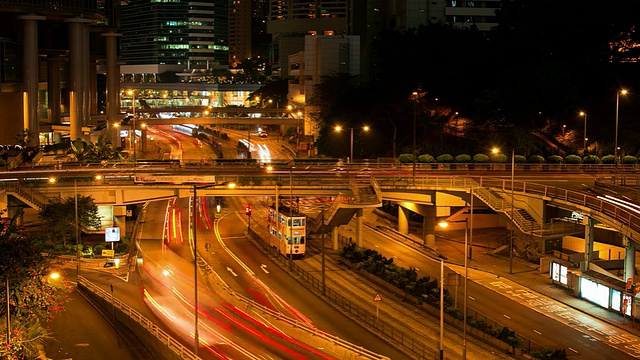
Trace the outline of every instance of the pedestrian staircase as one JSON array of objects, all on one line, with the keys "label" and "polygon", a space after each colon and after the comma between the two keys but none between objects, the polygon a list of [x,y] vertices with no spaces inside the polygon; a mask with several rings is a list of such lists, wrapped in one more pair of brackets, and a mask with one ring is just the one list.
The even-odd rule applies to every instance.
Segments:
[{"label": "pedestrian staircase", "polygon": [[581,231],[576,225],[563,222],[542,223],[534,217],[535,211],[526,203],[518,201],[512,204],[511,193],[501,189],[492,189],[478,186],[473,188],[473,194],[482,200],[493,210],[499,213],[502,213],[507,216],[519,230],[526,234],[542,237],[551,236],[555,237],[565,235],[575,234]]},{"label": "pedestrian staircase", "polygon": [[[350,179],[349,186],[351,193],[346,193],[342,192],[337,195],[329,208],[324,211],[324,225],[332,227],[348,224],[359,209],[368,208],[376,208],[382,206],[382,193],[375,179],[372,177],[366,182],[360,182]],[[315,218],[308,218],[308,229],[312,232],[317,232],[323,224],[322,219],[322,213]]]},{"label": "pedestrian staircase", "polygon": [[3,184],[4,188],[8,195],[12,195],[31,207],[39,211],[41,211],[51,200],[44,194],[38,191],[37,189],[24,186],[21,182],[7,182]]}]

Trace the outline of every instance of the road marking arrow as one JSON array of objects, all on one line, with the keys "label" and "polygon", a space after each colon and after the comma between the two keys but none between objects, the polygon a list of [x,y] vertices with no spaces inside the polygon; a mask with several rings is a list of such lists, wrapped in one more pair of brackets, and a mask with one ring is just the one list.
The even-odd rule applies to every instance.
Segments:
[{"label": "road marking arrow", "polygon": [[235,277],[239,276],[234,272],[232,268],[228,267],[227,266],[227,271],[231,273],[234,277]]},{"label": "road marking arrow", "polygon": [[270,272],[266,269],[267,265],[264,264],[263,265],[262,263],[261,268],[264,272],[268,274]]}]

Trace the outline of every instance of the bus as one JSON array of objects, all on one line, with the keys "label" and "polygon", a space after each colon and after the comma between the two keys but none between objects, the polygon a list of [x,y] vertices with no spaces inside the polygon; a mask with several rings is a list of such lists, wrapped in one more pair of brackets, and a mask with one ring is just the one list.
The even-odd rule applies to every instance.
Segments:
[{"label": "bus", "polygon": [[267,221],[267,225],[269,245],[278,249],[279,253],[287,257],[291,255],[293,259],[298,259],[303,257],[305,253],[306,233],[306,216],[293,210],[286,206],[282,205],[278,206],[277,222],[276,219],[276,208],[274,204],[269,207],[269,212]]}]

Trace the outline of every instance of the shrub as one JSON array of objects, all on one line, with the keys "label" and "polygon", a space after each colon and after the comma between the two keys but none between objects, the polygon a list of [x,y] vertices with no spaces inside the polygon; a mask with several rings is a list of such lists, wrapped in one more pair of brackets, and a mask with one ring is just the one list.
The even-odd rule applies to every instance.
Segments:
[{"label": "shrub", "polygon": [[568,155],[567,157],[566,155],[565,162],[568,164],[580,164],[582,163],[582,159],[577,155]]},{"label": "shrub", "polygon": [[588,155],[584,157],[582,161],[585,164],[599,164],[601,163],[601,159],[594,155]]},{"label": "shrub", "polygon": [[473,156],[473,162],[478,163],[488,163],[490,160],[489,156],[488,156],[484,154],[477,154]]},{"label": "shrub", "polygon": [[506,155],[502,154],[491,155],[491,162],[494,163],[506,163],[508,159],[508,158]]},{"label": "shrub", "polygon": [[528,162],[534,164],[540,164],[545,163],[545,158],[539,155],[533,155],[529,157]]},{"label": "shrub", "polygon": [[102,255],[102,251],[106,249],[104,245],[98,244],[93,247],[93,253],[98,255],[100,256]]},{"label": "shrub", "polygon": [[458,163],[470,163],[472,159],[470,155],[466,154],[460,154],[455,157],[455,161]]},{"label": "shrub", "polygon": [[515,163],[526,163],[526,157],[521,155],[515,155],[514,160]]},{"label": "shrub", "polygon": [[603,164],[614,164],[615,162],[615,156],[613,155],[606,155],[602,157],[601,160]]},{"label": "shrub", "polygon": [[557,155],[552,155],[547,158],[547,162],[551,164],[560,164],[563,162],[563,158],[561,156]]},{"label": "shrub", "polygon": [[420,163],[433,163],[435,162],[435,158],[432,156],[428,154],[421,154],[423,155],[419,155],[417,161]]},{"label": "shrub", "polygon": [[625,164],[636,164],[638,163],[638,159],[634,156],[631,156],[627,155],[629,156],[624,156],[622,159],[622,163]]},{"label": "shrub", "polygon": [[543,348],[544,349],[538,352],[532,350],[531,354],[533,358],[547,360],[564,360],[568,359],[565,349],[557,349]]},{"label": "shrub", "polygon": [[399,158],[399,162],[402,163],[412,163],[413,161],[413,154],[400,154]]},{"label": "shrub", "polygon": [[4,167],[8,165],[7,164],[6,160],[2,159],[0,159],[0,167]]},{"label": "shrub", "polygon": [[444,154],[440,155],[436,158],[437,162],[442,163],[450,163],[454,161],[454,159],[452,155],[448,154]]}]

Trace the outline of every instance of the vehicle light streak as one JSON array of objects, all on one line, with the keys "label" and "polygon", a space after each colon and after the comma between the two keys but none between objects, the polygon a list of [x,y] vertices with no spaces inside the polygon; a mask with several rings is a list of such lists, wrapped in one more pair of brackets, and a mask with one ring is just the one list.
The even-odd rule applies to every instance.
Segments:
[{"label": "vehicle light streak", "polygon": [[600,196],[596,197],[605,201],[608,201],[622,207],[634,212],[638,214],[640,214],[640,206],[631,202],[618,198],[609,195],[605,195],[605,199]]},{"label": "vehicle light streak", "polygon": [[260,280],[260,279],[253,275],[251,277],[255,283],[259,284],[261,288],[271,296],[283,307],[290,313],[294,315],[298,319],[307,325],[307,326],[314,327],[312,321],[284,300],[276,293]]},{"label": "vehicle light streak", "polygon": [[334,359],[326,354],[320,352],[304,343],[301,342],[293,338],[274,328],[269,327],[258,321],[254,318],[245,312],[225,302],[224,301],[223,306],[257,326],[270,332],[308,351],[325,359]]},{"label": "vehicle light streak", "polygon": [[268,343],[289,354],[298,359],[307,359],[306,357],[292,350],[270,338],[255,329],[248,326],[242,323],[228,314],[217,308],[214,310],[217,312],[228,320],[232,322],[237,326],[242,329]]}]

